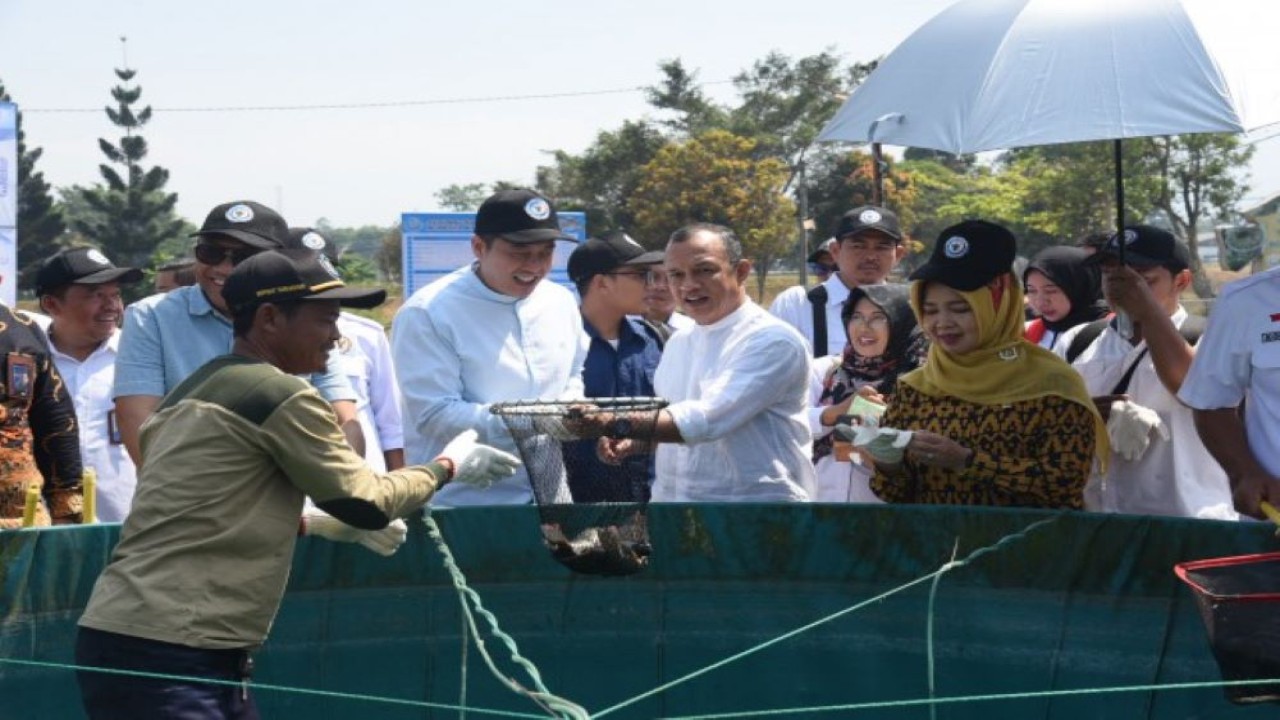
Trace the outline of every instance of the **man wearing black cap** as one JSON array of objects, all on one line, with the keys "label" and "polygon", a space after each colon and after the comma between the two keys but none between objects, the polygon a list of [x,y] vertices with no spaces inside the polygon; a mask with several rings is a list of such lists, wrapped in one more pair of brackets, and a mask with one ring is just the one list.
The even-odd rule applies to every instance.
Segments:
[{"label": "man wearing black cap", "polygon": [[83,464],[96,472],[96,517],[102,522],[120,522],[128,512],[136,482],[136,468],[121,442],[112,399],[112,391],[120,332],[118,328],[124,311],[119,285],[137,283],[144,278],[140,269],[128,267],[116,267],[100,250],[82,247],[65,250],[47,258],[39,268],[36,278],[36,291],[42,310],[52,318],[48,331],[54,361],[74,402],[79,426],[79,444]]},{"label": "man wearing black cap", "polygon": [[807,340],[814,357],[839,355],[846,345],[846,332],[841,323],[841,309],[851,289],[861,286],[885,283],[890,273],[906,252],[897,215],[886,208],[868,205],[855,208],[845,213],[838,222],[834,232],[835,243],[831,248],[838,270],[809,291],[800,285],[787,289],[774,300],[769,309],[772,314],[796,328]]},{"label": "man wearing black cap", "polygon": [[[385,291],[348,289],[323,255],[288,249],[263,253],[245,261],[227,278],[222,295],[233,317],[235,337],[232,351],[203,365],[171,392],[142,429],[143,458],[136,495],[111,562],[98,579],[80,622],[76,659],[80,666],[201,677],[231,682],[248,680],[251,652],[264,641],[284,592],[305,495],[319,507],[362,532],[372,532],[419,508],[436,490],[450,482],[484,485],[514,472],[518,459],[475,442],[474,432],[460,434],[431,463],[378,474],[349,448],[329,406],[313,387],[293,375],[322,371],[339,336],[336,326],[340,306],[371,307],[385,300]],[[257,711],[247,687],[81,671],[78,678],[89,718],[257,718]]]},{"label": "man wearing black cap", "polygon": [[[568,261],[568,274],[575,284],[582,299],[581,308],[584,329],[590,338],[590,347],[584,364],[583,378],[586,397],[650,397],[654,396],[653,377],[662,353],[657,333],[642,321],[627,317],[640,315],[645,309],[645,290],[657,265],[663,261],[663,251],[648,251],[624,233],[619,232],[602,239],[592,238],[575,249]],[[576,462],[570,462],[568,479],[575,502],[632,501],[635,497],[609,497],[610,485],[599,480],[612,470],[596,458],[594,440],[576,442],[571,451],[576,454]]]},{"label": "man wearing black cap", "polygon": [[1202,318],[1190,316],[1180,303],[1180,294],[1191,285],[1189,250],[1166,230],[1139,224],[1111,237],[1085,264],[1102,266],[1104,295],[1111,306],[1132,319],[1132,331],[1122,332],[1115,319],[1104,319],[1068,330],[1060,344],[1108,420],[1111,454],[1105,475],[1093,474],[1085,490],[1086,510],[1188,517],[1234,518],[1230,488],[1224,471],[1210,455],[1195,431],[1193,412],[1176,399],[1194,357],[1194,348],[1203,328]]},{"label": "man wearing black cap", "polygon": [[[137,444],[139,427],[160,403],[161,398],[205,362],[228,351],[232,342],[232,326],[229,311],[222,295],[227,278],[237,264],[261,251],[283,247],[288,237],[287,223],[273,210],[253,201],[236,201],[216,206],[208,215],[200,230],[192,235],[198,239],[194,248],[196,285],[147,298],[127,307],[121,338],[114,392],[121,437],[135,463],[140,459]],[[331,403],[355,447],[364,447],[356,416],[355,395],[335,364],[311,377],[318,390]]]},{"label": "man wearing black cap", "polygon": [[[580,324],[569,320],[578,316],[577,304],[570,290],[544,280],[551,269],[556,240],[575,241],[561,231],[551,201],[530,189],[503,190],[488,198],[478,210],[471,245],[475,261],[417,291],[396,314],[392,330],[392,352],[404,399],[406,461],[422,462],[436,455],[451,436],[470,427],[478,430],[483,441],[511,451],[515,446],[501,419],[489,412],[489,404],[502,401],[583,397],[582,370],[589,341]],[[461,487],[448,487],[433,500],[443,505],[522,504],[532,501],[531,487],[523,472],[484,491]]]}]

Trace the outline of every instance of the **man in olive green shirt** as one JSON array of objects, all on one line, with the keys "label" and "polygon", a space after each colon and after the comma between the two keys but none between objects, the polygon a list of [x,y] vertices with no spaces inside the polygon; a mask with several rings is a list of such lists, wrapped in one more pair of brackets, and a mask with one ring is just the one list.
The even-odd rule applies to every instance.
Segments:
[{"label": "man in olive green shirt", "polygon": [[[340,306],[371,307],[383,302],[385,291],[348,289],[324,257],[308,251],[267,251],[242,262],[229,277],[222,293],[234,315],[235,340],[231,354],[211,360],[173,390],[141,428],[142,467],[133,504],[112,559],[97,582],[83,617],[77,645],[77,665],[247,682],[250,652],[264,641],[284,593],[305,495],[337,520],[360,530],[376,530],[422,506],[436,490],[452,480],[482,486],[514,473],[518,459],[475,442],[475,431],[464,432],[433,462],[382,474],[373,472],[346,443],[331,408],[311,386],[293,375],[320,371],[339,336],[336,326]],[[257,711],[246,684],[241,688],[80,671],[78,679],[89,718],[257,718]]]}]

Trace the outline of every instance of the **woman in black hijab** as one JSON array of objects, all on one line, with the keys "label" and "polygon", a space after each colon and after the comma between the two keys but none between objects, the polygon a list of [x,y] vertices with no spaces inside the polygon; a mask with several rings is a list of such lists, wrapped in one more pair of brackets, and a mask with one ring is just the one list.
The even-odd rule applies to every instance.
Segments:
[{"label": "woman in black hijab", "polygon": [[1105,316],[1109,312],[1101,293],[1100,277],[1096,268],[1083,265],[1089,253],[1081,248],[1070,246],[1052,246],[1041,251],[1031,260],[1022,275],[1024,290],[1030,305],[1039,317],[1027,324],[1025,335],[1027,340],[1051,350],[1062,333],[1078,325],[1091,322]]}]

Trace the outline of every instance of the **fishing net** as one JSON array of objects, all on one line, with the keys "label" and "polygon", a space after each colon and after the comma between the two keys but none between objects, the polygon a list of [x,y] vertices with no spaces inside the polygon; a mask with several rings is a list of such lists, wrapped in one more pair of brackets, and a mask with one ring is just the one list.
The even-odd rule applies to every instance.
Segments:
[{"label": "fishing net", "polygon": [[[667,402],[657,398],[595,398],[571,401],[519,401],[491,405],[491,412],[502,418],[515,443],[527,471],[540,514],[543,538],[555,559],[576,572],[603,575],[628,575],[646,568],[651,550],[647,529],[647,510],[653,474],[653,441],[658,415]],[[578,430],[580,421],[596,419],[604,412],[615,418],[625,418],[625,437],[641,450],[612,465],[598,456],[598,438],[583,436]]]},{"label": "fishing net", "polygon": [[[1197,561],[1175,565],[1176,574],[1192,588],[1208,633],[1210,644],[1224,681],[1264,680],[1280,678],[1280,552]],[[1224,688],[1227,699],[1236,703],[1280,702],[1280,682],[1255,685],[1229,686]]]}]

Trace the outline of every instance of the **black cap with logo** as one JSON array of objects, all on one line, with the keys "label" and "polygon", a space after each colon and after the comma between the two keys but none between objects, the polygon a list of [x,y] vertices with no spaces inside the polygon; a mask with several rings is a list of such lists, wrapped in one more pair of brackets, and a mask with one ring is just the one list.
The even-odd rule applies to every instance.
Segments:
[{"label": "black cap with logo", "polygon": [[476,215],[474,234],[481,236],[498,236],[510,242],[519,244],[557,240],[577,242],[576,238],[566,234],[561,230],[555,209],[550,200],[535,191],[527,189],[512,189],[497,192],[482,203]]},{"label": "black cap with logo", "polygon": [[573,282],[580,283],[597,275],[611,272],[622,266],[641,266],[662,263],[666,254],[662,251],[647,251],[636,241],[624,233],[618,231],[603,238],[590,238],[575,249],[568,259],[567,268],[568,275]]},{"label": "black cap with logo", "polygon": [[339,259],[336,246],[315,229],[291,227],[288,231],[288,238],[284,245],[284,249],[302,249],[324,254],[332,263],[337,263]]},{"label": "black cap with logo", "polygon": [[272,209],[254,201],[235,201],[216,206],[207,216],[199,231],[192,233],[191,237],[202,237],[216,235],[225,235],[259,249],[276,249],[284,247],[288,239],[288,226],[284,219]]},{"label": "black cap with logo", "polygon": [[960,291],[973,291],[987,284],[1000,275],[1011,272],[1016,253],[1016,239],[1009,230],[1000,225],[982,220],[966,220],[945,229],[940,233],[928,261],[910,275],[910,280],[936,281]]},{"label": "black cap with logo", "polygon": [[347,287],[334,267],[324,255],[308,249],[287,249],[259,253],[239,263],[228,277],[222,291],[223,298],[233,311],[262,303],[276,303],[301,300],[337,300],[344,307],[369,308],[377,306],[385,300],[386,292],[381,289],[360,289]]},{"label": "black cap with logo", "polygon": [[1103,263],[1110,259],[1122,259],[1125,265],[1140,267],[1164,267],[1175,273],[1190,268],[1190,251],[1173,234],[1163,229],[1148,225],[1125,226],[1123,233],[1114,234],[1095,253],[1085,260],[1086,265],[1095,265]]},{"label": "black cap with logo", "polygon": [[902,234],[896,214],[886,208],[870,205],[865,205],[853,209],[845,213],[838,222],[833,236],[839,240],[868,231],[879,231],[899,242],[902,242]]},{"label": "black cap with logo", "polygon": [[128,284],[135,283],[143,279],[143,273],[140,269],[131,267],[117,267],[100,251],[94,248],[80,247],[61,251],[44,260],[38,270],[35,282],[37,295],[44,295],[70,284],[96,285],[111,282],[118,282]]}]

